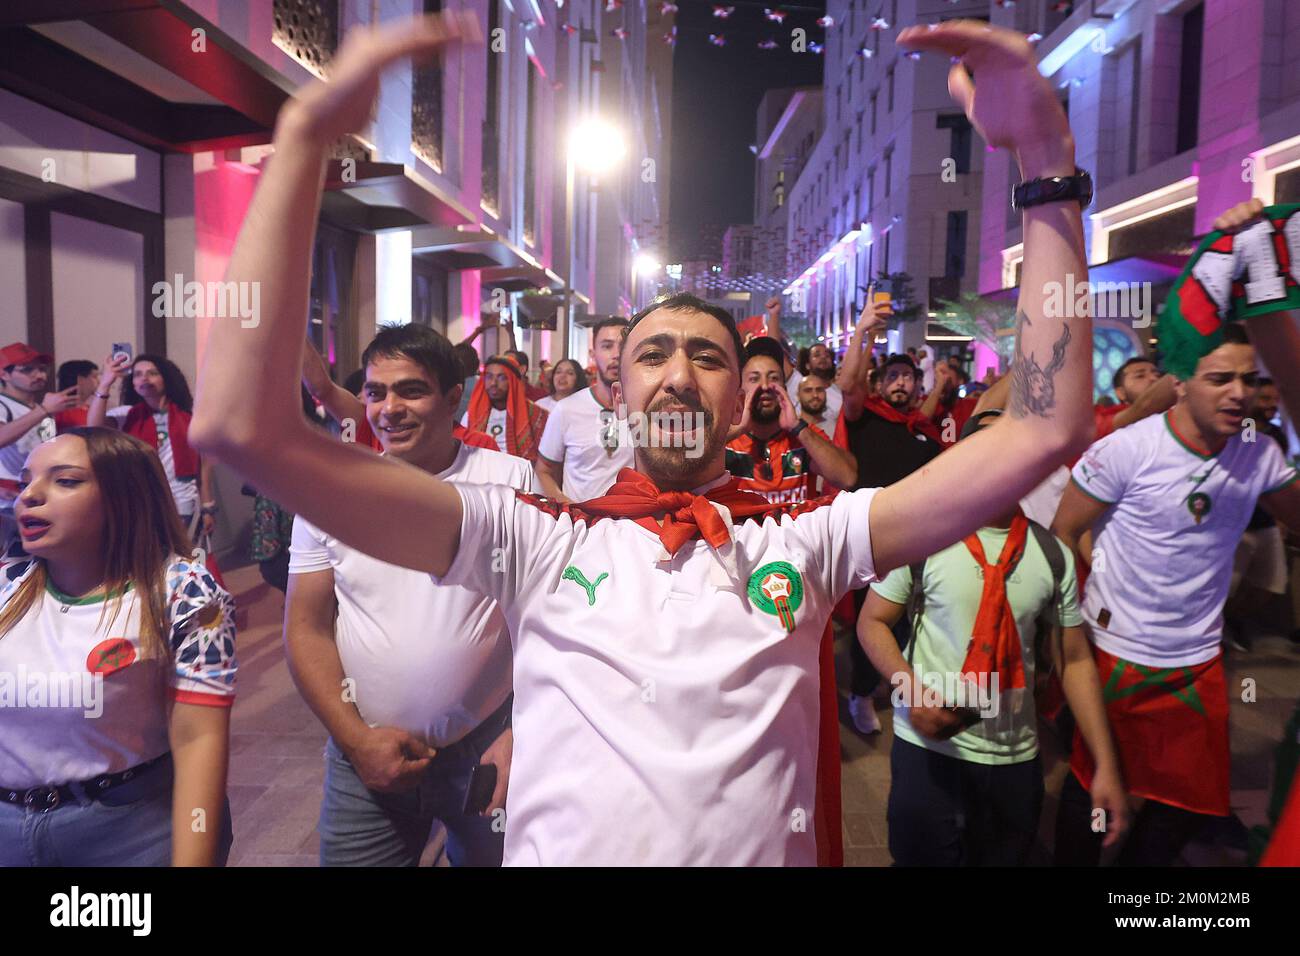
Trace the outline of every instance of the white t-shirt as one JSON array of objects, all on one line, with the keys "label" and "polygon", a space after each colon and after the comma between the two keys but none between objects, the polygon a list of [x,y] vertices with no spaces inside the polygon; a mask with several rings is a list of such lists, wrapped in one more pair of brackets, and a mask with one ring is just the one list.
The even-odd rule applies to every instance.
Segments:
[{"label": "white t-shirt", "polygon": [[[15,441],[0,448],[0,478],[17,480],[31,450],[56,436],[56,425],[53,417],[48,415],[35,426]],[[0,396],[0,424],[7,424],[30,414],[34,407],[5,395]]]},{"label": "white t-shirt", "polygon": [[553,410],[557,402],[554,396],[548,395],[534,402],[539,408],[540,408],[549,413]]},{"label": "white t-shirt", "polygon": [[[486,433],[497,443],[498,449],[503,454],[507,453],[506,449],[507,437],[507,422],[508,410],[491,408],[486,427]],[[461,417],[461,424],[469,428],[468,414],[467,412]]]},{"label": "white t-shirt", "polygon": [[[558,402],[550,413],[539,446],[539,454],[563,465],[563,494],[573,501],[583,501],[602,496],[614,482],[620,469],[634,467],[634,452],[626,422],[617,419],[614,412],[600,405],[589,387]],[[616,427],[618,446],[611,451],[602,446],[602,433],[608,429],[612,436]]]},{"label": "white t-shirt", "polygon": [[[335,637],[344,673],[355,681],[355,702],[362,717],[369,725],[401,728],[440,748],[457,742],[501,706],[511,690],[511,650],[503,616],[493,600],[459,586],[436,587],[427,574],[386,563],[347,546],[298,516],[294,522],[289,569],[290,574],[332,570],[338,607]],[[522,459],[462,443],[453,465],[437,476],[448,481],[503,485],[533,491],[533,467]]]},{"label": "white t-shirt", "polygon": [[1136,663],[1163,668],[1203,663],[1219,654],[1223,608],[1229,587],[1234,552],[1259,497],[1297,480],[1296,470],[1285,462],[1277,443],[1264,436],[1250,443],[1235,435],[1216,456],[1192,450],[1174,431],[1170,411],[1112,433],[1090,447],[1073,469],[1072,479],[1088,496],[1110,505],[1093,529],[1093,559],[1083,607],[1095,643],[1108,653]]},{"label": "white t-shirt", "polygon": [[178,512],[182,515],[191,515],[198,510],[198,484],[196,478],[180,479],[176,476],[173,451],[168,430],[168,414],[166,410],[153,413],[153,418],[158,439],[157,453],[168,481]]},{"label": "white t-shirt", "polygon": [[[841,494],[796,516],[743,521],[720,555],[697,537],[667,558],[658,534],[630,519],[575,519],[563,508],[495,486],[458,486],[464,509],[459,551],[443,583],[464,585],[499,601],[514,643],[514,748],[505,840],[505,862],[516,865],[813,865],[816,861],[814,816],[819,712],[818,648],[833,606],[845,592],[875,581],[868,519],[874,489]],[[787,633],[772,591],[785,583],[795,629]]]},{"label": "white t-shirt", "polygon": [[1026,517],[1046,528],[1050,528],[1066,488],[1070,481],[1070,469],[1062,464],[1051,475],[1027,494],[1020,502],[1020,506]]},{"label": "white t-shirt", "polygon": [[[835,423],[839,416],[843,405],[843,394],[839,386],[833,383],[826,388],[826,410],[823,417],[829,424],[829,429],[825,429],[828,435],[833,434]],[[800,410],[798,390],[804,376],[796,368],[787,383],[787,392],[796,410]]]},{"label": "white t-shirt", "polygon": [[927,355],[919,359],[919,365],[922,375],[922,385],[924,390],[927,394],[933,391],[935,383],[935,358],[927,353]]},{"label": "white t-shirt", "polygon": [[[176,556],[165,573],[171,660],[144,659],[136,590],[127,591],[115,620],[110,620],[111,606],[101,622],[104,599],[67,599],[48,590],[0,642],[0,785],[14,789],[61,784],[125,770],[169,751],[167,700],[214,706],[230,706],[234,699],[236,675],[234,601],[201,564]],[[0,569],[0,607],[4,606],[38,562],[26,557]]]}]

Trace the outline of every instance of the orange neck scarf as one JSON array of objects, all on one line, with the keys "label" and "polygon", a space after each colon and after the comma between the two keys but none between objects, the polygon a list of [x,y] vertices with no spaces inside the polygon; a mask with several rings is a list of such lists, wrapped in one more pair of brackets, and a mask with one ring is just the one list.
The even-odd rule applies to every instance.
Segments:
[{"label": "orange neck scarf", "polygon": [[1017,514],[1013,520],[1004,545],[996,563],[989,564],[977,533],[964,538],[964,543],[983,571],[983,589],[971,640],[961,671],[966,674],[999,674],[999,687],[1006,690],[1026,687],[1021,645],[1014,614],[1007,599],[1006,580],[1023,555],[1027,538],[1028,522],[1024,514]]}]

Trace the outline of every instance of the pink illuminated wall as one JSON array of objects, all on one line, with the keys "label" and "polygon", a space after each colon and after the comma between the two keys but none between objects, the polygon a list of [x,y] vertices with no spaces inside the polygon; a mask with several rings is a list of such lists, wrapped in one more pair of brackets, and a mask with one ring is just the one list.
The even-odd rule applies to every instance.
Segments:
[{"label": "pink illuminated wall", "polygon": [[[193,279],[202,283],[222,280],[238,234],[258,180],[258,170],[244,164],[226,161],[218,154],[201,154],[195,159],[196,169],[194,179],[195,259]],[[211,319],[198,319],[196,360],[201,362]]]}]

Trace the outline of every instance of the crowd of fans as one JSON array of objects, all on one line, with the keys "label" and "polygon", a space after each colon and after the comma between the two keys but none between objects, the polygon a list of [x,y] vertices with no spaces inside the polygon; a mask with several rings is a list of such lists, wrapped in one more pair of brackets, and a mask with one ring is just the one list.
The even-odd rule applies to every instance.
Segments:
[{"label": "crowd of fans", "polygon": [[[64,362],[51,390],[52,357],[17,342],[0,351],[0,473],[5,559],[0,572],[0,677],[11,680],[0,716],[0,865],[223,864],[236,831],[224,792],[237,664],[233,602],[204,543],[217,515],[211,457],[256,483],[255,560],[286,596],[283,644],[296,687],[329,733],[319,827],[323,865],[417,865],[436,821],[443,824],[450,862],[840,863],[840,754],[833,644],[838,629],[853,653],[847,704],[856,731],[877,734],[885,681],[893,725],[888,822],[891,856],[905,865],[1025,864],[1037,839],[1045,789],[1039,733],[1051,727],[1070,752],[1051,851],[1059,864],[1172,865],[1206,820],[1230,813],[1223,609],[1229,596],[1286,590],[1280,524],[1300,529],[1300,483],[1275,416],[1300,414],[1300,337],[1290,316],[1230,326],[1189,376],[1177,380],[1141,355],[1116,373],[1114,400],[1087,410],[1091,352],[1034,312],[1009,373],[974,386],[959,356],[942,360],[927,348],[881,356],[874,341],[893,313],[889,300],[870,296],[845,349],[789,347],[772,299],[764,335],[742,341],[730,313],[684,293],[592,328],[586,367],[568,356],[531,374],[529,356],[514,348],[486,357],[421,325],[381,328],[342,386],[291,321],[306,294],[287,239],[310,227],[312,176],[332,140],[331,111],[364,116],[366,82],[388,61],[450,35],[397,31],[341,50],[335,75],[363,78],[333,99],[295,99],[253,203],[279,203],[280,216],[252,210],[229,272],[261,282],[269,316],[255,329],[213,328],[197,410],[183,373],[161,355]],[[1004,45],[979,82],[1042,92],[1036,110],[1017,112],[1001,145],[1069,139],[1064,117],[1019,37],[947,23],[908,42]],[[1062,276],[1084,268],[1078,210],[1056,206],[1025,217],[1073,240],[1055,247],[1027,226],[1024,276]],[[1258,203],[1233,207],[1215,226],[1238,229],[1259,214]],[[1034,361],[1055,343],[1066,371],[1056,380]],[[636,432],[626,407],[657,415],[648,438]],[[708,477],[682,448],[726,467]],[[302,409],[285,401],[300,377]],[[1250,641],[1242,617],[1232,639]]]}]

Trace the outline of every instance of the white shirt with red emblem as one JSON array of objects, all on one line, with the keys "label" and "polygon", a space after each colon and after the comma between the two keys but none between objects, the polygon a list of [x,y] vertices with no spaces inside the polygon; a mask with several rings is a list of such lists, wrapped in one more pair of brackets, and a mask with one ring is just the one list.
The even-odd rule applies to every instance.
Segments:
[{"label": "white shirt with red emblem", "polygon": [[[144,650],[136,589],[127,589],[114,619],[112,598],[72,599],[47,588],[28,612],[0,640],[0,786],[14,790],[69,783],[128,769],[168,752],[168,698],[182,703],[229,707],[234,701],[236,669],[234,603],[202,564],[176,556],[166,571],[167,659],[152,658]],[[0,568],[0,608],[4,607],[35,569],[37,560],[24,558]]]},{"label": "white shirt with red emblem", "polygon": [[[465,509],[457,557],[443,581],[486,593],[499,602],[514,642],[514,750],[505,829],[505,862],[515,865],[811,865],[816,863],[814,824],[819,701],[818,647],[832,609],[844,592],[875,581],[868,516],[874,489],[846,493],[797,514],[742,521],[718,553],[697,536],[669,558],[657,533],[631,519],[578,519],[540,499],[518,496],[501,487],[458,486]],[[731,480],[726,474],[699,492]]]}]

